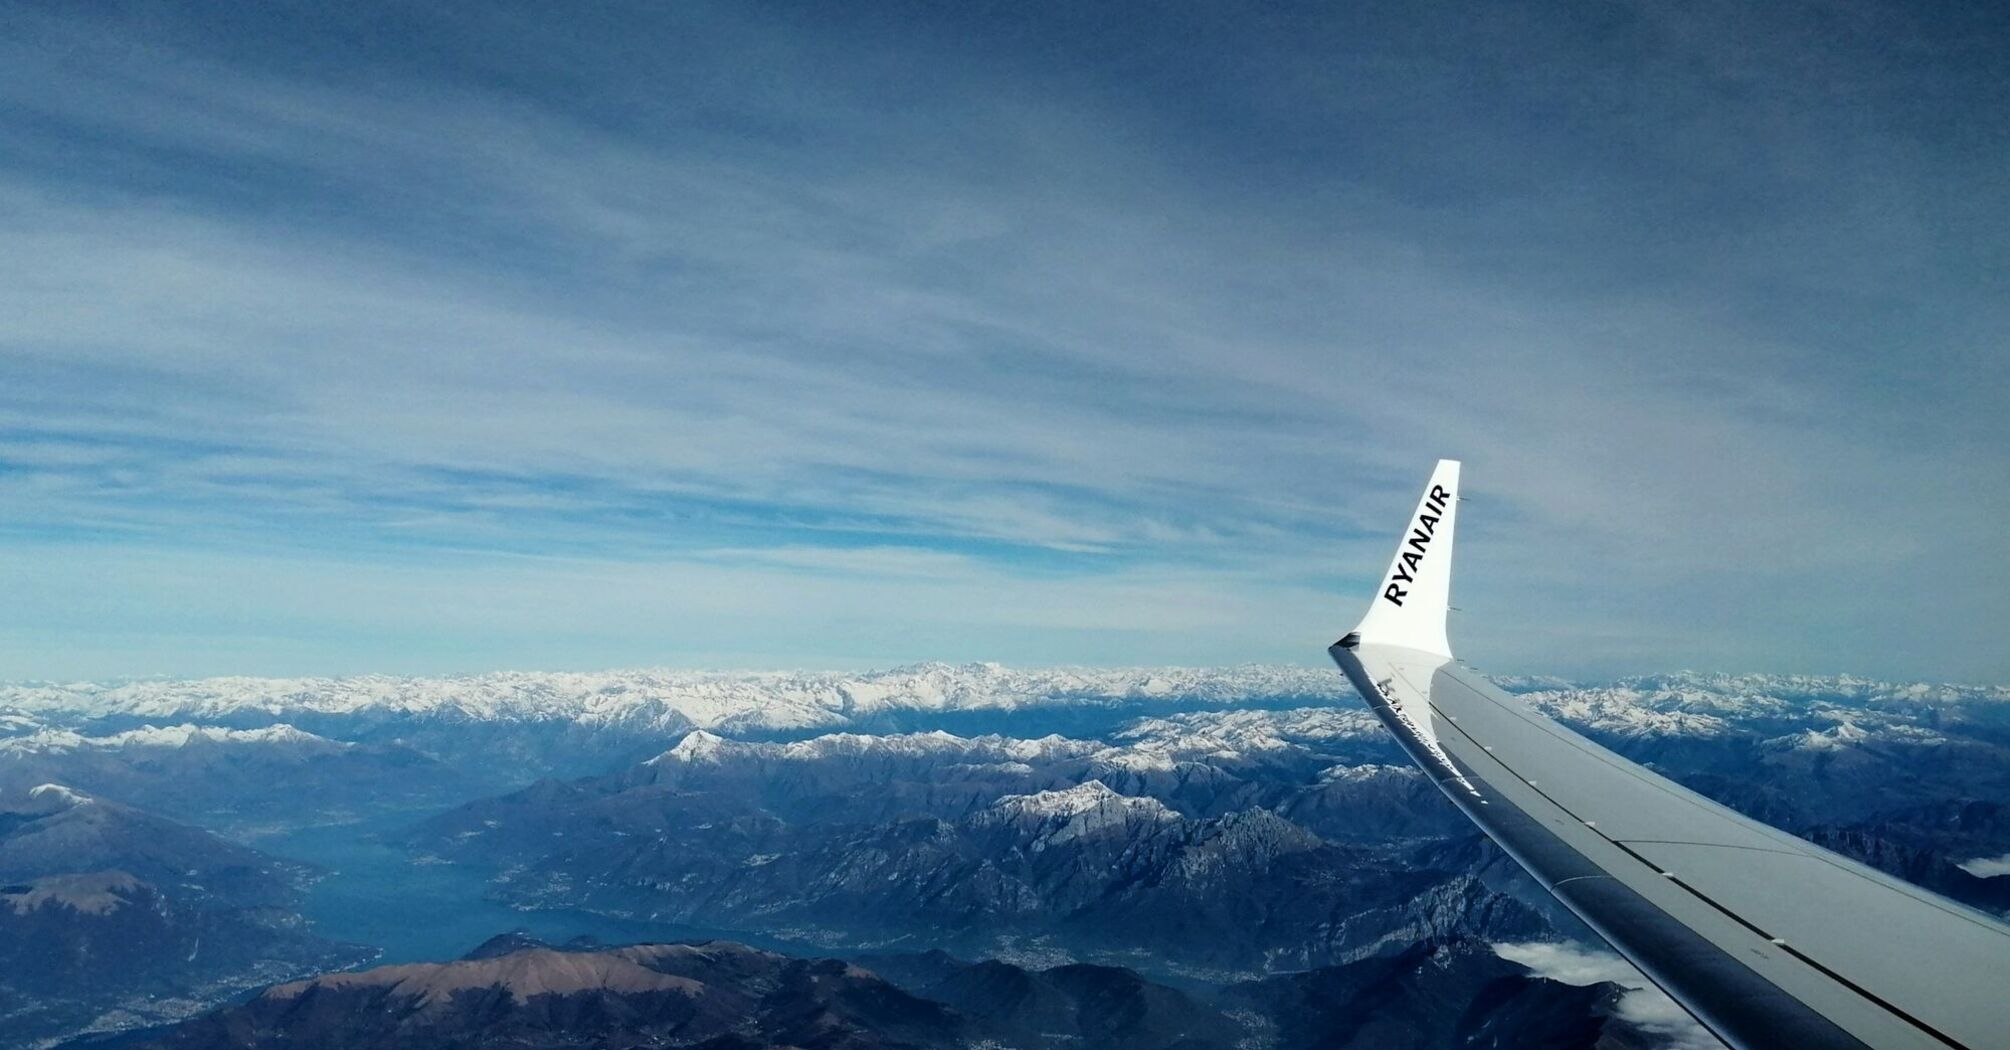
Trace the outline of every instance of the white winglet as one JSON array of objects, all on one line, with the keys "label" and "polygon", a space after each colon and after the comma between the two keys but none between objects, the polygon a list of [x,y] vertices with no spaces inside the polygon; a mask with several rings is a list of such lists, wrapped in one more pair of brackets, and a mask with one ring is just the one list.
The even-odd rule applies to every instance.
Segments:
[{"label": "white winglet", "polygon": [[1408,648],[1447,657],[1451,656],[1446,630],[1455,517],[1457,508],[1460,462],[1440,459],[1368,611],[1355,630],[1360,642]]}]

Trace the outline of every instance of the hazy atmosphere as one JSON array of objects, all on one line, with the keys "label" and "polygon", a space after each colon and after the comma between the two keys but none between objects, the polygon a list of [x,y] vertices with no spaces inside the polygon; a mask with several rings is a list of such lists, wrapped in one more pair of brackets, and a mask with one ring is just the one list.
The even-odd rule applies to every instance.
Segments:
[{"label": "hazy atmosphere", "polygon": [[1477,1050],[1998,1047],[2010,1028],[2010,542],[2010,5],[575,2],[0,3],[0,1050]]},{"label": "hazy atmosphere", "polygon": [[1453,643],[1479,666],[1512,673],[1613,674],[1693,668],[1999,681],[2009,678],[2009,321],[2010,90],[2002,9],[1872,5],[942,5],[135,5],[0,6],[0,680],[624,667],[871,667],[926,660],[1105,665],[1324,662],[1322,647],[1357,618],[1417,487],[1440,455],[1467,463]]}]

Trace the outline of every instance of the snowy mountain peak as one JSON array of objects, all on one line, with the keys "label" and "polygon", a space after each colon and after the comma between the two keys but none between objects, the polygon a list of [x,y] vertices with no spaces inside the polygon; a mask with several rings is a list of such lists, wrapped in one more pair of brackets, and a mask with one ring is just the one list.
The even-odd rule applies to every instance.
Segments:
[{"label": "snowy mountain peak", "polygon": [[1035,816],[1045,818],[1072,818],[1088,813],[1113,809],[1128,815],[1154,819],[1179,819],[1177,814],[1155,799],[1124,795],[1111,789],[1100,780],[1092,779],[1071,787],[1028,794],[1002,796],[995,804],[995,808],[1020,816]]},{"label": "snowy mountain peak", "polygon": [[734,742],[704,730],[695,730],[684,737],[672,748],[647,762],[651,766],[668,762],[718,764],[735,746]]},{"label": "snowy mountain peak", "polygon": [[1414,766],[1399,766],[1371,763],[1356,765],[1335,765],[1322,771],[1318,779],[1323,783],[1359,783],[1378,780],[1409,780],[1421,778],[1423,774]]},{"label": "snowy mountain peak", "polygon": [[1838,751],[1850,748],[1868,741],[1872,734],[1846,718],[1830,729],[1824,730],[1811,729],[1766,741],[1767,746],[1776,750],[1821,751]]}]

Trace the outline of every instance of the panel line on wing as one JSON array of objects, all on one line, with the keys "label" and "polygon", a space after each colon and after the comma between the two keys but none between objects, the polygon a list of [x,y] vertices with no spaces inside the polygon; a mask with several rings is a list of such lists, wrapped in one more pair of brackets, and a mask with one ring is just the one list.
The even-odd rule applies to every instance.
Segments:
[{"label": "panel line on wing", "polygon": [[1802,851],[1755,846],[1711,842],[1628,837],[1618,838],[1603,836],[1615,844],[1626,843],[1637,845],[1667,845],[1690,846],[1712,849],[1726,849],[1771,854],[1809,860],[1817,859]]},{"label": "panel line on wing", "polygon": [[[1971,1050],[1966,1045],[1875,994],[1754,923],[1671,872],[1662,868],[1621,841],[1611,838],[1559,801],[1494,753],[1483,751],[1492,761],[1558,810],[1576,820],[1593,836],[1609,844],[1647,869],[1661,876],[1699,901],[1865,1000],[1954,1050]],[[1443,717],[1453,730],[1477,748],[1483,747],[1467,730],[1460,726],[1432,701],[1427,700],[1433,713]]]},{"label": "panel line on wing", "polygon": [[[1532,712],[1519,709],[1467,686],[1466,692],[1527,727],[1630,780],[1692,809],[1713,815],[1719,804],[1664,778],[1643,775],[1637,765],[1594,744],[1557,723]],[[1810,848],[1804,839],[1740,816],[1744,829],[1779,843],[1784,848],[1772,851],[1796,856],[1823,864],[1836,871],[1859,880],[1873,881],[1826,852]],[[1876,881],[1876,885],[1901,893],[1911,899],[1979,929],[2010,939],[2003,927],[1905,883]],[[1725,848],[1754,848],[1726,842],[1669,843]],[[1457,720],[1430,701],[1432,710],[1456,727]],[[1463,730],[1461,734],[1491,755],[1491,751]],[[1620,841],[1598,830],[1599,837],[1615,842]],[[1628,841],[1649,842],[1657,840],[1627,838]]]}]

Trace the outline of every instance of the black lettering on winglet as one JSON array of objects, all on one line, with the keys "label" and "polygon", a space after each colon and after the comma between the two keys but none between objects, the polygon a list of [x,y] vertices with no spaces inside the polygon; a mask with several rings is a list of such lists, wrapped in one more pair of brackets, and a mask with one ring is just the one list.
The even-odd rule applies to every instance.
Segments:
[{"label": "black lettering on winglet", "polygon": [[1386,587],[1382,597],[1399,607],[1403,604],[1402,599],[1408,592],[1400,587],[1397,583],[1391,582]]},{"label": "black lettering on winglet", "polygon": [[1432,498],[1442,503],[1449,503],[1451,499],[1451,493],[1441,486],[1433,485],[1431,491]]}]

